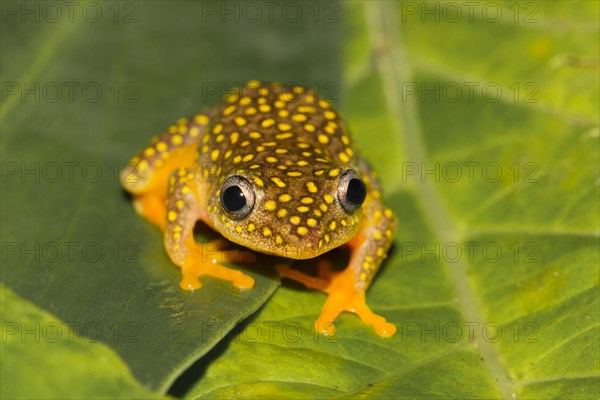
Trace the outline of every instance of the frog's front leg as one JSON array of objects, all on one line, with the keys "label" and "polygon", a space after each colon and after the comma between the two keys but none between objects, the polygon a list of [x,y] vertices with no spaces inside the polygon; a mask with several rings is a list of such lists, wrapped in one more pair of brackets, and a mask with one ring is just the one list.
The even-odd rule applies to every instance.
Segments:
[{"label": "frog's front leg", "polygon": [[365,292],[383,261],[391,244],[396,224],[396,218],[390,209],[386,209],[380,200],[378,191],[373,191],[366,199],[363,217],[359,230],[356,235],[348,244],[351,250],[351,257],[348,268],[340,272],[331,271],[327,266],[320,263],[318,277],[310,276],[285,266],[278,266],[278,270],[281,276],[301,282],[308,287],[326,292],[329,296],[316,323],[316,329],[322,334],[331,334],[332,324],[342,311],[347,311],[357,314],[364,322],[374,327],[378,334],[385,337],[393,336],[397,330],[395,326],[370,310],[366,303]]},{"label": "frog's front leg", "polygon": [[246,289],[254,286],[254,279],[239,271],[224,267],[221,263],[231,261],[253,261],[253,254],[248,251],[227,251],[217,250],[220,245],[215,243],[203,244],[197,244],[194,239],[193,231],[196,221],[202,217],[202,205],[199,197],[198,182],[201,182],[201,177],[194,170],[186,168],[179,168],[170,175],[168,186],[166,210],[166,223],[164,233],[164,246],[173,263],[181,268],[182,274],[181,288],[185,290],[192,290],[202,287],[198,277],[205,275],[216,277],[220,279],[231,281],[235,287]]}]

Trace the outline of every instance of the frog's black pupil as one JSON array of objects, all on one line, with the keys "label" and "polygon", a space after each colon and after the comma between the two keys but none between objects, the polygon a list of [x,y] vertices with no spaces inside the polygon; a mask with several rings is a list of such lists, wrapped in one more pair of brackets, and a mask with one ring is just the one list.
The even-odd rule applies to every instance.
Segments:
[{"label": "frog's black pupil", "polygon": [[246,199],[243,192],[239,186],[236,185],[228,187],[224,192],[223,195],[223,203],[227,210],[231,212],[237,211],[243,208],[246,204]]},{"label": "frog's black pupil", "polygon": [[361,179],[353,178],[349,181],[346,196],[347,201],[356,205],[362,205],[366,197],[366,189],[365,185]]}]

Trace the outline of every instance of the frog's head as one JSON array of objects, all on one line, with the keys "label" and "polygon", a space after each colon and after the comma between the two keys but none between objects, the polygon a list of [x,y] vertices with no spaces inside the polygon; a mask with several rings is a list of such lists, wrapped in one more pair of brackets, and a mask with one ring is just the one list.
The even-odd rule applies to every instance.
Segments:
[{"label": "frog's head", "polygon": [[268,173],[249,170],[233,171],[223,176],[220,184],[212,189],[208,208],[211,220],[215,228],[229,240],[259,252],[295,259],[305,259],[315,257],[349,241],[357,232],[362,214],[362,207],[367,191],[364,181],[354,169],[330,165],[329,168],[310,169],[295,173],[277,169]]}]

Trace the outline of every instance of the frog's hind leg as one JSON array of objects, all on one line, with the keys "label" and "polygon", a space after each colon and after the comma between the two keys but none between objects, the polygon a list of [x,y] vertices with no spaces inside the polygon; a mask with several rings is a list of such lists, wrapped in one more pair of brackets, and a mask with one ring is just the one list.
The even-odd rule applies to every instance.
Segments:
[{"label": "frog's hind leg", "polygon": [[154,138],[149,145],[133,158],[121,172],[120,179],[123,186],[126,190],[133,194],[133,202],[135,210],[149,221],[164,229],[166,222],[166,209],[165,202],[168,178],[172,171],[180,167],[188,167],[193,165],[196,159],[198,143],[205,137],[211,120],[220,112],[219,108],[215,107],[208,110],[189,119],[181,119],[160,136]]}]

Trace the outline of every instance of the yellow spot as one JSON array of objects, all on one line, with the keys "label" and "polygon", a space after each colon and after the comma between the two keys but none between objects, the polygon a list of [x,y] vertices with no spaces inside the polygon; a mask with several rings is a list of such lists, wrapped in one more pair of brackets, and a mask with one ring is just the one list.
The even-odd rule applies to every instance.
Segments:
[{"label": "yellow spot", "polygon": [[360,281],[366,281],[367,277],[367,274],[363,272],[364,273],[360,273],[359,277]]},{"label": "yellow spot", "polygon": [[311,146],[308,143],[300,142],[301,143],[297,143],[297,147],[303,149],[309,148]]},{"label": "yellow spot", "polygon": [[242,156],[240,155],[238,155],[234,157],[233,162],[236,163],[236,164],[241,162],[242,158]]},{"label": "yellow spot", "polygon": [[299,122],[303,122],[307,120],[307,117],[305,115],[301,114],[295,114],[290,118],[294,121]]},{"label": "yellow spot", "polygon": [[342,152],[343,153],[339,153],[338,156],[342,162],[348,162],[349,160],[349,156],[348,158],[347,154]]},{"label": "yellow spot", "polygon": [[327,204],[331,204],[334,200],[333,196],[329,194],[325,194],[323,197],[324,199]]},{"label": "yellow spot", "polygon": [[323,114],[325,117],[326,118],[332,120],[336,118],[336,114],[332,111],[328,110],[323,113]]},{"label": "yellow spot", "polygon": [[139,170],[143,170],[148,168],[149,166],[149,165],[148,161],[144,160],[143,160],[139,162],[138,167]]},{"label": "yellow spot", "polygon": [[223,115],[226,116],[230,115],[231,114],[236,110],[236,106],[234,105],[230,105],[223,111]]},{"label": "yellow spot", "polygon": [[316,209],[314,210],[313,211],[314,215],[318,217],[321,217],[322,215],[321,211]]},{"label": "yellow spot", "polygon": [[280,209],[279,211],[278,209],[277,216],[281,218],[282,218],[286,216],[288,212],[287,211],[286,209]]},{"label": "yellow spot", "polygon": [[247,122],[246,119],[240,116],[239,116],[235,118],[235,122],[238,126],[242,126],[246,125]]},{"label": "yellow spot", "polygon": [[237,225],[235,228],[235,231],[239,233],[240,232],[241,232],[243,228],[242,227],[241,225]]},{"label": "yellow spot", "polygon": [[276,235],[275,237],[275,241],[277,244],[281,244],[283,241],[283,240],[280,235]]},{"label": "yellow spot", "polygon": [[183,186],[182,191],[183,194],[189,194],[191,191],[190,187],[186,186]]},{"label": "yellow spot", "polygon": [[184,206],[184,201],[182,200],[177,200],[176,205],[177,208],[180,209]]},{"label": "yellow spot", "polygon": [[295,135],[294,134],[290,132],[285,132],[287,133],[282,133],[275,135],[275,138],[278,139],[286,139],[291,137]]},{"label": "yellow spot", "polygon": [[322,144],[327,144],[329,142],[329,138],[325,135],[323,134],[319,134],[318,137],[318,141]]},{"label": "yellow spot", "polygon": [[287,131],[291,129],[291,125],[287,123],[279,123],[278,125],[278,129],[282,131]]},{"label": "yellow spot", "polygon": [[168,212],[168,221],[172,222],[176,220],[177,218],[177,214],[176,212],[171,210],[171,211]]},{"label": "yellow spot", "polygon": [[263,145],[268,147],[272,147],[277,145],[277,142],[273,141],[268,141],[270,142],[264,142],[262,143]]},{"label": "yellow spot", "polygon": [[307,228],[303,226],[299,226],[297,229],[297,233],[302,236],[307,234],[308,233],[308,229]]},{"label": "yellow spot", "polygon": [[168,147],[166,143],[161,141],[156,144],[156,149],[161,152],[167,151]]},{"label": "yellow spot", "polygon": [[306,184],[307,188],[310,193],[315,193],[319,190],[314,182],[307,182]]},{"label": "yellow spot", "polygon": [[301,203],[307,205],[312,204],[314,201],[314,199],[310,197],[305,197],[301,199]]},{"label": "yellow spot", "polygon": [[326,243],[329,243],[330,239],[330,236],[327,234],[325,234],[324,237]]},{"label": "yellow spot", "polygon": [[265,104],[267,103],[267,99],[263,97],[261,97],[257,100],[258,104]]},{"label": "yellow spot", "polygon": [[315,227],[317,223],[317,220],[313,218],[308,218],[307,223],[307,225],[311,227]]},{"label": "yellow spot", "polygon": [[301,166],[305,166],[309,164],[308,162],[304,160],[301,160],[296,163],[297,165],[303,167]]},{"label": "yellow spot", "polygon": [[250,145],[251,143],[251,142],[247,140],[243,140],[245,141],[241,142],[240,146],[242,147],[246,147]]},{"label": "yellow spot", "polygon": [[323,174],[324,172],[324,170],[316,170],[315,172],[314,170],[314,175],[317,176],[319,176]]},{"label": "yellow spot", "polygon": [[303,155],[301,156],[308,157],[309,157],[313,154],[307,151],[306,151],[301,153]]},{"label": "yellow spot", "polygon": [[308,212],[310,210],[309,207],[305,206],[299,206],[298,208],[297,206],[297,211],[303,213]]},{"label": "yellow spot", "polygon": [[257,177],[254,177],[253,180],[256,185],[260,187],[264,187],[264,183],[261,178]]},{"label": "yellow spot", "polygon": [[287,194],[283,194],[279,196],[279,201],[282,202],[288,202],[292,199],[291,195]]},{"label": "yellow spot", "polygon": [[351,148],[350,149],[349,147],[345,149],[346,153],[347,155],[348,153],[348,156],[352,157],[354,154]]},{"label": "yellow spot", "polygon": [[226,101],[230,103],[236,102],[238,100],[239,96],[237,93],[231,93],[233,94],[228,94],[225,98]]},{"label": "yellow spot", "polygon": [[285,165],[278,165],[277,168],[281,170],[286,170],[287,168],[287,166]]},{"label": "yellow spot", "polygon": [[319,208],[322,210],[320,211],[327,212],[328,208],[327,205],[326,205],[322,203],[319,206]]},{"label": "yellow spot", "polygon": [[245,111],[244,113],[249,116],[254,115],[258,112],[257,111],[255,107],[248,107]]},{"label": "yellow spot", "polygon": [[389,229],[388,228],[385,232],[386,236],[388,239],[392,237],[392,231]]},{"label": "yellow spot", "polygon": [[249,105],[252,101],[251,97],[245,96],[239,100],[239,104],[243,106]]},{"label": "yellow spot", "polygon": [[309,132],[314,132],[316,129],[314,125],[310,124],[305,124],[304,127],[305,130]]},{"label": "yellow spot", "polygon": [[313,103],[315,100],[314,96],[309,94],[310,95],[306,95],[305,98],[304,98],[307,103]]},{"label": "yellow spot", "polygon": [[346,227],[347,225],[347,221],[342,219],[341,222],[340,220],[342,226]]},{"label": "yellow spot", "polygon": [[182,136],[178,135],[174,135],[171,139],[171,142],[175,145],[180,145],[183,141],[183,140]]},{"label": "yellow spot", "polygon": [[214,134],[218,134],[222,132],[223,128],[223,125],[221,123],[217,123],[213,128],[213,130],[212,130]]},{"label": "yellow spot", "polygon": [[333,231],[335,230],[337,226],[335,221],[332,221],[329,225],[329,229]]},{"label": "yellow spot", "polygon": [[384,214],[387,218],[392,218],[393,216],[393,212],[389,209],[385,209]]},{"label": "yellow spot", "polygon": [[249,169],[255,169],[260,168],[260,165],[258,164],[254,164],[250,166],[249,165]]},{"label": "yellow spot", "polygon": [[271,109],[270,105],[264,104],[262,104],[258,106],[260,112],[266,113],[270,111],[271,111]]},{"label": "yellow spot", "polygon": [[256,131],[253,131],[249,133],[248,136],[253,139],[259,139],[261,138],[261,134],[260,133]]},{"label": "yellow spot", "polygon": [[231,148],[229,151],[228,149],[224,155],[224,158],[227,159],[231,156],[232,152]]},{"label": "yellow spot", "polygon": [[298,216],[294,216],[290,217],[290,222],[295,225],[298,225],[300,222],[300,217]]},{"label": "yellow spot", "polygon": [[261,152],[265,150],[265,147],[261,145],[256,147],[256,151]]},{"label": "yellow spot", "polygon": [[382,235],[380,231],[378,230],[374,230],[373,235],[374,238],[377,239],[381,239],[382,237]]},{"label": "yellow spot", "polygon": [[274,102],[274,106],[277,108],[283,108],[285,107],[285,103],[282,101],[278,100]]},{"label": "yellow spot", "polygon": [[230,136],[230,140],[231,144],[236,144],[239,138],[239,133],[237,132],[233,132]]},{"label": "yellow spot", "polygon": [[255,225],[251,223],[247,226],[247,230],[250,232],[251,232],[255,230]]},{"label": "yellow spot", "polygon": [[333,169],[329,171],[328,174],[330,177],[334,177],[338,175],[339,175],[339,170],[337,169]]},{"label": "yellow spot", "polygon": [[294,86],[293,88],[293,92],[299,94],[303,93],[304,92],[304,88],[300,86]]},{"label": "yellow spot", "polygon": [[324,100],[320,100],[318,103],[319,106],[326,109],[330,107],[330,104]]},{"label": "yellow spot", "polygon": [[342,142],[346,145],[348,145],[350,141],[349,140],[348,136],[344,135],[342,135],[341,138]]},{"label": "yellow spot", "polygon": [[195,116],[195,119],[194,117],[195,122],[201,125],[207,125],[209,122],[209,118],[205,115],[200,114],[200,115]]},{"label": "yellow spot", "polygon": [[273,211],[276,209],[277,205],[275,201],[271,200],[270,200],[265,203],[264,208],[269,211]]},{"label": "yellow spot", "polygon": [[266,157],[265,160],[270,163],[274,163],[278,162],[278,159],[276,157],[268,156],[270,157]]},{"label": "yellow spot", "polygon": [[144,152],[144,156],[149,157],[153,156],[155,153],[155,152],[154,148],[146,148]]},{"label": "yellow spot", "polygon": [[266,236],[264,237],[271,236],[272,232],[268,227],[264,227],[263,230],[263,235]]},{"label": "yellow spot", "polygon": [[286,184],[278,177],[272,177],[271,180],[274,183],[279,187],[282,188],[286,187]]},{"label": "yellow spot", "polygon": [[291,177],[298,177],[302,175],[302,173],[298,171],[291,171],[287,172],[287,175]]},{"label": "yellow spot", "polygon": [[297,108],[297,111],[301,113],[315,113],[316,111],[317,110],[313,107],[309,106],[301,106]]},{"label": "yellow spot", "polygon": [[331,126],[327,125],[324,129],[327,133],[331,135],[335,134],[335,128]]},{"label": "yellow spot", "polygon": [[218,159],[219,155],[219,153],[220,153],[218,149],[211,151],[211,156],[210,156],[212,161],[216,161]]},{"label": "yellow spot", "polygon": [[275,120],[271,118],[267,118],[269,119],[266,119],[261,122],[261,126],[265,128],[267,128],[273,126],[275,124]]},{"label": "yellow spot", "polygon": [[281,110],[278,112],[278,116],[282,118],[287,118],[285,117],[289,116],[289,111],[288,111],[284,109],[285,110]]},{"label": "yellow spot", "polygon": [[377,248],[377,249],[376,253],[378,257],[382,257],[384,254],[384,249],[381,247]]},{"label": "yellow spot", "polygon": [[252,154],[246,154],[243,158],[242,160],[245,162],[251,161],[254,157],[254,155]]}]

